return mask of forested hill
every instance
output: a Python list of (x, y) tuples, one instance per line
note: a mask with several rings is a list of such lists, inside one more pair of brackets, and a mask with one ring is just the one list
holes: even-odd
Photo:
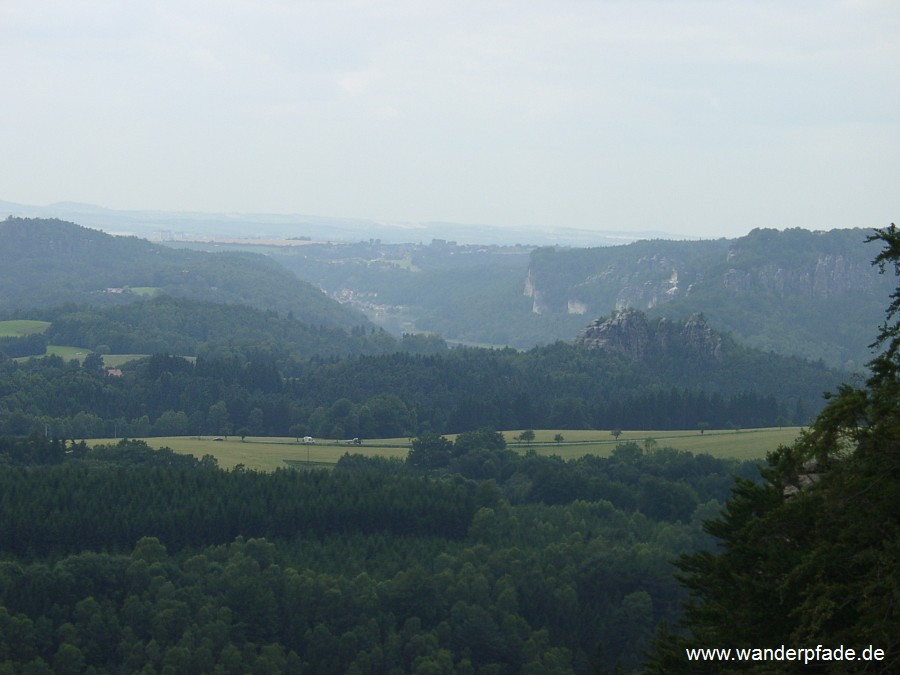
[[(498, 429), (559, 428), (636, 429), (745, 428), (807, 423), (822, 406), (822, 393), (837, 386), (842, 375), (815, 363), (755, 351), (725, 343), (720, 360), (693, 359), (683, 350), (640, 362), (618, 352), (560, 343), (523, 352), (465, 347), (426, 355), (421, 345), (401, 340), (395, 353), (348, 357), (294, 359), (278, 331), (291, 327), (275, 320), (270, 341), (248, 340), (210, 346), (193, 362), (161, 354), (122, 366), (122, 377), (108, 377), (95, 360), (81, 365), (54, 357), (17, 362), (0, 358), (0, 433), (19, 435), (46, 431), (69, 438), (91, 438), (117, 431), (133, 437), (197, 434), (224, 434), (244, 429), (249, 435), (390, 438), (431, 432), (456, 433), (487, 427)], [(58, 331), (79, 329), (79, 316), (69, 317), (59, 321)], [(358, 335), (361, 344), (376, 347), (370, 336)]]
[(128, 354), (172, 353), (187, 356), (221, 357), (239, 354), (249, 359), (281, 362), (307, 358), (386, 353), (402, 350), (415, 351), (446, 349), (446, 344), (436, 338), (409, 335), (399, 340), (380, 329), (357, 326), (348, 331), (335, 327), (309, 325), (294, 318), (241, 305), (226, 305), (184, 298), (161, 296), (106, 308), (65, 306), (36, 313), (38, 317), (52, 323), (43, 336), (46, 342), (57, 345), (77, 345), (99, 353)]
[(868, 329), (880, 321), (882, 309), (892, 290), (890, 281), (871, 266), (872, 250), (864, 243), (871, 230), (855, 229), (814, 232), (798, 229), (783, 230), (758, 229), (739, 239), (707, 241), (642, 241), (624, 246), (573, 250), (544, 248), (533, 251), (524, 289), (532, 301), (531, 312), (550, 318), (575, 315), (602, 316), (616, 309), (632, 308), (645, 311), (653, 317), (685, 318), (701, 311), (718, 330), (731, 332), (739, 341), (758, 348), (817, 359), (854, 371), (870, 360)]
[(308, 325), (349, 327), (369, 324), (363, 315), (330, 299), (318, 289), (261, 255), (235, 252), (209, 253), (175, 250), (132, 237), (117, 237), (59, 220), (10, 218), (0, 223), (0, 309), (28, 309), (60, 305), (67, 302), (94, 305), (120, 304), (141, 297), (141, 293), (170, 295), (220, 303), (243, 304), (260, 309), (289, 313)]
[(738, 342), (779, 353), (823, 360), (829, 365), (855, 372), (871, 359), (869, 332), (881, 319), (881, 310), (891, 291), (890, 283), (871, 266), (872, 250), (864, 241), (873, 230), (851, 229), (818, 232), (796, 229), (783, 230), (755, 230), (742, 238), (696, 241), (644, 240), (625, 245), (584, 248), (461, 245), (440, 239), (427, 244), (390, 245), (376, 240), (351, 244), (316, 244), (267, 248), (267, 253), (299, 276), (355, 304), (389, 330), (438, 333), (447, 340), (525, 349), (571, 338), (591, 319), (629, 308), (646, 312), (651, 320), (664, 316), (679, 321), (701, 312), (717, 330), (731, 333)]

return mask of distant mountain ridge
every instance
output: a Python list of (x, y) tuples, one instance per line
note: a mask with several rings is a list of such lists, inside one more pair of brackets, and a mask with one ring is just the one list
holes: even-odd
[(627, 308), (643, 310), (651, 317), (685, 318), (701, 312), (715, 329), (730, 332), (742, 343), (762, 349), (814, 358), (851, 370), (859, 368), (870, 359), (867, 328), (882, 321), (885, 302), (892, 290), (891, 281), (870, 264), (876, 253), (864, 243), (871, 230), (858, 229), (817, 232), (793, 229), (783, 231), (758, 229), (739, 239), (690, 242), (644, 241), (618, 247), (568, 250), (544, 248), (533, 251), (522, 292), (532, 300), (532, 313), (545, 316), (576, 315), (599, 316)]
[(433, 331), (452, 341), (528, 349), (537, 344), (572, 340), (590, 319), (631, 308), (645, 312), (649, 320), (667, 317), (676, 322), (702, 312), (712, 329), (731, 335), (737, 342), (767, 351), (822, 360), (834, 367), (857, 372), (873, 357), (868, 346), (871, 327), (883, 321), (883, 308), (893, 288), (871, 263), (876, 253), (864, 240), (873, 230), (859, 229), (818, 232), (803, 230), (755, 230), (742, 238), (690, 241), (655, 239), (614, 246), (588, 248), (467, 246), (439, 240), (427, 245), (390, 245), (382, 242), (285, 247), (270, 254), (291, 270), (336, 295), (343, 294), (381, 324), (393, 330), (398, 323), (404, 331)]
[(258, 236), (268, 238), (289, 238), (303, 236), (330, 242), (355, 242), (375, 239), (392, 243), (428, 242), (434, 238), (476, 244), (512, 244), (586, 246), (616, 245), (650, 237), (684, 238), (678, 235), (649, 230), (644, 232), (597, 231), (561, 226), (541, 226), (495, 227), (482, 224), (465, 224), (439, 221), (409, 222), (392, 222), (365, 218), (331, 217), (302, 214), (185, 212), (154, 210), (120, 210), (73, 202), (60, 202), (43, 206), (26, 205), (0, 200), (0, 218), (9, 215), (19, 217), (57, 218), (76, 222), (112, 233), (125, 233), (150, 238), (161, 233), (220, 238)]
[(140, 298), (144, 294), (162, 294), (224, 304), (241, 304), (259, 309), (291, 314), (308, 325), (349, 328), (370, 323), (363, 315), (330, 299), (318, 289), (264, 256), (244, 253), (206, 253), (171, 249), (134, 237), (118, 237), (60, 220), (10, 218), (0, 222), (0, 310), (25, 310), (71, 303), (100, 306), (120, 304)]

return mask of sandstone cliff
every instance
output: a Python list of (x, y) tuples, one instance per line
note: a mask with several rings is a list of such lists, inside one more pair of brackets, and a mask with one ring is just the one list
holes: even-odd
[(635, 361), (643, 361), (649, 358), (664, 356), (688, 356), (708, 361), (717, 361), (722, 359), (723, 339), (711, 329), (702, 314), (695, 314), (684, 322), (674, 322), (664, 318), (651, 323), (642, 312), (632, 309), (615, 311), (610, 317), (597, 319), (582, 330), (576, 338), (574, 344), (592, 349), (602, 349), (623, 354)]
[(615, 310), (638, 309), (653, 317), (665, 316), (683, 318), (702, 312), (715, 326), (745, 345), (786, 354), (825, 359), (828, 364), (852, 370), (860, 369), (871, 357), (861, 326), (877, 325), (883, 319), (883, 306), (892, 289), (891, 281), (870, 264), (876, 252), (864, 243), (870, 229), (813, 232), (802, 230), (756, 230), (739, 239), (706, 241), (644, 241), (624, 246), (576, 250), (540, 249), (533, 252), (523, 291), (531, 299), (533, 315), (607, 315)]

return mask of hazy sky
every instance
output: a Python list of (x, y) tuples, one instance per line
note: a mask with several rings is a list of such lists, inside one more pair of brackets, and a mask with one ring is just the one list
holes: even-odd
[(0, 199), (30, 204), (72, 200), (115, 208), (311, 214), (399, 221), (450, 221), (469, 224), (562, 226), (610, 230), (659, 230), (697, 236), (740, 236), (755, 227), (880, 227), (900, 219), (900, 2), (893, 0), (691, 0), (499, 1), (180, 0), (174, 1), (0, 0)]

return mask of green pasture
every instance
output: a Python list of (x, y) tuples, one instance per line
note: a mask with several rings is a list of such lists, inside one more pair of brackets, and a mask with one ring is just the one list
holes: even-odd
[(111, 368), (118, 368), (127, 363), (136, 360), (147, 357), (147, 354), (104, 354), (103, 357), (104, 366)]
[[(247, 437), (242, 441), (239, 436), (188, 436), (182, 437), (156, 437), (142, 439), (155, 448), (168, 447), (179, 453), (192, 455), (198, 458), (208, 454), (214, 456), (222, 468), (230, 469), (242, 463), (247, 469), (267, 471), (290, 466), (301, 467), (305, 465), (320, 467), (334, 465), (346, 453), (374, 456), (405, 458), (409, 448), (409, 439), (389, 439), (368, 441), (361, 445), (355, 445), (342, 441), (317, 440), (314, 444), (305, 445), (292, 438), (264, 437)], [(91, 445), (117, 442), (111, 439), (96, 439), (89, 441)]]
[(48, 345), (46, 355), (54, 355), (59, 356), (65, 360), (76, 360), (82, 363), (86, 356), (92, 352), (90, 349), (82, 347), (55, 345)]
[(141, 296), (153, 297), (161, 290), (157, 287), (130, 287), (131, 293)]
[(41, 355), (18, 357), (12, 360), (19, 362), (23, 362), (33, 358), (42, 358), (48, 356), (58, 356), (67, 361), (74, 360), (82, 362), (87, 355), (93, 350), (81, 347), (54, 345), (47, 345), (46, 353)]
[(0, 322), (0, 337), (19, 337), (36, 333), (41, 333), (47, 330), (51, 324), (50, 322), (31, 320), (6, 320)]
[[(749, 460), (764, 459), (766, 454), (780, 446), (792, 443), (802, 430), (798, 427), (738, 430), (676, 431), (623, 431), (617, 440), (609, 431), (589, 430), (535, 430), (535, 440), (530, 443), (520, 443), (514, 440), (521, 430), (505, 431), (504, 435), (511, 449), (521, 452), (534, 451), (541, 455), (556, 455), (566, 459), (575, 459), (587, 455), (608, 456), (619, 443), (633, 441), (647, 449), (670, 447), (698, 454), (706, 453), (716, 457)], [(253, 470), (270, 471), (280, 467), (320, 467), (333, 465), (346, 453), (404, 459), (410, 446), (410, 438), (365, 440), (360, 446), (341, 441), (316, 439), (315, 444), (305, 445), (293, 438), (247, 437), (242, 441), (239, 436), (193, 436), (188, 437), (164, 437), (143, 439), (153, 448), (168, 447), (177, 452), (201, 457), (207, 454), (214, 456), (222, 468), (230, 469), (239, 464)], [(94, 439), (91, 444), (116, 442), (111, 439)], [(557, 433), (565, 439), (558, 443), (553, 440)], [(449, 439), (454, 440), (455, 435), (445, 435)]]
[[(783, 445), (791, 444), (800, 434), (802, 427), (776, 427), (772, 428), (729, 430), (707, 430), (702, 433), (697, 430), (623, 430), (617, 440), (611, 431), (585, 430), (535, 430), (535, 440), (526, 444), (515, 440), (522, 430), (504, 432), (509, 447), (522, 451), (530, 448), (543, 455), (555, 454), (565, 459), (577, 458), (588, 454), (608, 457), (617, 444), (632, 441), (646, 449), (668, 447), (697, 454), (707, 454), (717, 457), (745, 460), (764, 459), (767, 453)], [(564, 440), (560, 443), (553, 441), (556, 434), (562, 435)]]

